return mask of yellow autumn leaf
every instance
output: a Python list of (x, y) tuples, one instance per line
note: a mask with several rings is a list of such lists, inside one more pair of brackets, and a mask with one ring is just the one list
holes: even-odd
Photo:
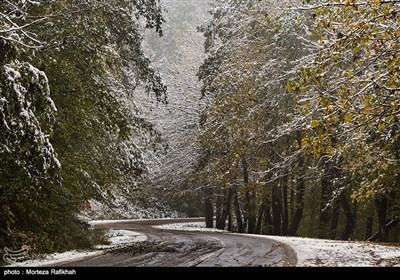
[(259, 162), (260, 165), (264, 165), (265, 164), (269, 162), (265, 159), (260, 159)]
[(319, 122), (316, 120), (312, 120), (310, 124), (312, 128), (315, 128), (319, 126)]
[(328, 119), (329, 123), (335, 123), (339, 122), (339, 120), (338, 116), (335, 115), (333, 116)]
[(371, 113), (371, 108), (369, 107), (367, 107), (363, 109), (363, 114), (368, 115), (372, 114)]
[(389, 115), (391, 116), (387, 116), (385, 119), (385, 121), (389, 123), (393, 121), (395, 118), (393, 115)]
[(326, 153), (328, 156), (332, 156), (334, 152), (334, 151), (333, 147), (330, 146), (326, 148)]
[(353, 117), (351, 113), (349, 113), (345, 115), (344, 118), (344, 122), (346, 123), (350, 123), (352, 119), (352, 117)]
[(348, 70), (347, 75), (350, 77), (352, 77), (354, 74), (353, 70)]
[(386, 39), (390, 40), (392, 37), (393, 36), (389, 33), (385, 33), (384, 35), (385, 39)]
[(389, 165), (386, 163), (382, 163), (381, 166), (382, 169), (386, 171), (387, 169), (388, 171)]
[(385, 123), (379, 123), (378, 128), (379, 130), (383, 130), (386, 126)]
[(307, 145), (310, 141), (311, 140), (307, 137), (304, 137), (301, 142), (302, 142), (302, 145)]

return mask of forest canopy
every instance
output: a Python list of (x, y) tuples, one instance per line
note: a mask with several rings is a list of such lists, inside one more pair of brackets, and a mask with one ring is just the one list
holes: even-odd
[(160, 142), (159, 135), (147, 121), (121, 101), (130, 97), (133, 91), (140, 83), (144, 83), (149, 92), (153, 92), (157, 100), (165, 100), (165, 88), (160, 78), (150, 66), (150, 61), (144, 56), (141, 46), (143, 28), (151, 28), (160, 35), (163, 19), (158, 1), (97, 0), (81, 1), (2, 1), (0, 5), (0, 161), (0, 248), (30, 244), (34, 250), (47, 252), (91, 245), (91, 237), (86, 227), (77, 217), (82, 203), (91, 198), (106, 199), (111, 186), (131, 189), (140, 185), (147, 168), (145, 149), (156, 149)]
[(198, 73), (203, 85), (203, 95), (213, 98), (213, 104), (204, 111), (204, 121), (197, 140), (203, 152), (194, 176), (196, 183), (202, 181), (209, 226), (215, 209), (217, 227), (244, 232), (269, 234), (315, 236), (322, 238), (343, 239), (398, 240), (399, 204), (399, 99), (400, 89), (399, 46), (400, 30), (399, 1), (301, 1), (291, 0), (277, 1), (218, 1), (212, 12), (212, 19), (201, 28), (206, 37), (205, 49), (208, 56)]

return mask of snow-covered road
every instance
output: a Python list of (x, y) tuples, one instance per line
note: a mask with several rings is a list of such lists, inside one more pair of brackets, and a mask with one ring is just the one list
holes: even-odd
[(243, 234), (235, 234), (224, 231), (206, 229), (204, 222), (200, 219), (161, 219), (157, 220), (142, 220), (92, 221), (91, 224), (108, 228), (108, 233), (111, 244), (106, 246), (100, 246), (93, 252), (79, 252), (73, 251), (60, 254), (49, 255), (44, 259), (15, 264), (19, 266), (141, 266), (229, 266), (344, 266), (400, 266), (400, 246), (387, 246), (363, 242), (352, 242), (304, 238), (273, 236), (266, 236)]
[(255, 236), (236, 235), (218, 232), (201, 232), (179, 231), (154, 227), (166, 224), (192, 222), (200, 220), (170, 220), (124, 221), (95, 223), (116, 230), (128, 230), (145, 234), (148, 238), (146, 242), (136, 243), (122, 250), (117, 250), (103, 255), (90, 257), (85, 259), (66, 263), (66, 266), (155, 266), (181, 267), (202, 266), (222, 266), (226, 267), (241, 266), (294, 266), (297, 260), (294, 251), (289, 247), (278, 241)]

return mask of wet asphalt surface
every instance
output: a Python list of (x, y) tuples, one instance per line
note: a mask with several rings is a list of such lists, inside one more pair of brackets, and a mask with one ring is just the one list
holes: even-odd
[(204, 221), (203, 219), (172, 219), (170, 220), (126, 221), (101, 226), (106, 228), (129, 230), (142, 233), (148, 237), (147, 241), (136, 243), (130, 246), (107, 252), (101, 256), (90, 257), (76, 261), (61, 264), (61, 266), (75, 267), (192, 267), (196, 266), (203, 267), (257, 267), (280, 266), (295, 266), (297, 261), (295, 251), (287, 245), (270, 239), (258, 237), (257, 235), (252, 236), (224, 233), (192, 232), (159, 229), (152, 226), (163, 224)]

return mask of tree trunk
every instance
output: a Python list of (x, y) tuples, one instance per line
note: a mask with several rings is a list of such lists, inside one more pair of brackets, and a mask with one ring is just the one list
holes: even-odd
[(236, 219), (237, 225), (237, 230), (239, 233), (243, 233), (244, 231), (244, 229), (242, 217), (239, 202), (238, 195), (236, 187), (235, 186), (234, 193), (234, 206)]
[(266, 204), (264, 210), (264, 220), (263, 225), (264, 223), (263, 229), (263, 233), (265, 234), (272, 235), (273, 233), (272, 226), (271, 209), (269, 204)]
[(223, 194), (223, 202), (221, 215), (217, 221), (217, 223), (216, 228), (219, 229), (224, 230), (225, 228), (227, 219), (230, 213), (231, 204), (232, 196), (232, 192), (230, 187), (229, 189), (224, 191)]
[(296, 200), (297, 202), (296, 209), (293, 215), (289, 230), (289, 235), (293, 236), (297, 236), (297, 231), (301, 221), (303, 215), (304, 209), (304, 202), (305, 184), (304, 180), (302, 177), (298, 179), (299, 181), (297, 187), (297, 193)]
[(288, 195), (288, 176), (286, 171), (285, 169), (285, 173), (286, 173), (283, 179), (282, 178), (283, 184), (283, 196), (282, 201), (283, 203), (282, 208), (283, 206), (282, 223), (282, 235), (287, 235), (288, 231), (289, 223), (289, 214)]
[(255, 231), (256, 234), (261, 234), (262, 226), (263, 217), (265, 205), (263, 202), (260, 206), (258, 213), (256, 226)]
[(216, 210), (215, 208), (216, 216), (216, 226), (218, 229), (218, 224), (219, 224), (221, 219), (223, 206), (223, 195), (220, 190), (219, 192), (218, 190), (217, 194), (216, 203)]
[(254, 213), (253, 201), (253, 197), (252, 192), (248, 191), (246, 192), (247, 210), (247, 216), (248, 214), (247, 221), (247, 232), (250, 233), (254, 233), (255, 231), (256, 221), (256, 217)]
[(337, 235), (337, 230), (339, 218), (339, 213), (340, 207), (339, 200), (335, 200), (334, 203), (332, 210), (332, 216), (330, 229), (329, 236), (330, 239), (335, 240)]
[[(345, 229), (343, 231), (341, 235), (341, 239), (344, 240), (348, 240), (351, 236), (353, 233), (355, 229), (355, 219), (351, 206), (348, 201), (346, 197), (345, 193), (341, 193), (339, 199), (345, 215), (346, 221)], [(372, 227), (371, 229), (371, 234), (372, 232)]]
[[(393, 220), (391, 222), (387, 223), (385, 227), (386, 227), (387, 231), (388, 231), (393, 228), (397, 226), (399, 222), (399, 220), (397, 219)], [(375, 241), (379, 238), (380, 234), (380, 231), (378, 231), (378, 232), (371, 236), (372, 237), (367, 238), (367, 241)], [(372, 234), (372, 231), (371, 232)]]
[(214, 209), (213, 208), (212, 197), (213, 193), (212, 188), (208, 187), (205, 190), (205, 199), (204, 203), (205, 211), (205, 217), (206, 227), (209, 228), (213, 228)]
[[(254, 206), (253, 195), (251, 191), (247, 190), (245, 194), (246, 200), (247, 223), (247, 232), (250, 233), (254, 233), (255, 229), (256, 219), (254, 211)], [(248, 165), (246, 159), (242, 159), (243, 171), (243, 177), (245, 186), (247, 186), (249, 183)]]
[(330, 219), (331, 215), (330, 214), (330, 209), (328, 204), (330, 199), (331, 189), (332, 169), (330, 168), (330, 164), (324, 157), (322, 160), (324, 169), (321, 180), (321, 185), (320, 208), (320, 216), (318, 230), (318, 238), (326, 239), (329, 237)]
[[(301, 221), (303, 215), (304, 207), (304, 203), (305, 183), (303, 171), (304, 167), (304, 158), (303, 154), (300, 153), (298, 159), (298, 163), (299, 173), (300, 173), (297, 177), (296, 203), (296, 208), (293, 213), (292, 218), (289, 229), (289, 235), (293, 236), (297, 235), (297, 231)], [(300, 131), (298, 131), (297, 134), (297, 142), (301, 150), (302, 144), (302, 135)], [(293, 201), (294, 199), (294, 193), (293, 195)]]
[(367, 219), (366, 226), (365, 239), (368, 240), (372, 237), (373, 223), (373, 217), (371, 216), (370, 215)]
[(272, 207), (273, 227), (273, 233), (276, 235), (281, 235), (282, 233), (282, 204), (280, 192), (278, 186), (273, 186), (272, 189)]
[(290, 216), (292, 220), (293, 218), (293, 216), (295, 212), (295, 190), (293, 186), (290, 190), (290, 197), (289, 204), (290, 204), (289, 211), (289, 218)]
[(379, 232), (379, 241), (383, 242), (387, 242), (388, 240), (389, 232), (386, 226), (386, 219), (387, 203), (387, 198), (381, 198), (375, 200), (375, 205), (377, 213), (378, 218)]
[(228, 212), (228, 225), (227, 230), (230, 232), (232, 232), (232, 213), (230, 212)]
[(216, 221), (216, 228), (219, 229), (223, 230), (225, 229), (226, 221), (228, 214), (226, 211), (226, 206), (227, 194), (225, 189), (224, 192), (223, 190), (220, 196), (222, 198), (219, 200), (220, 204), (218, 208), (220, 209), (218, 212), (219, 214)]
[(231, 186), (228, 190), (227, 201), (226, 207), (226, 211), (228, 216), (228, 231), (232, 231), (232, 229), (231, 206), (233, 195), (233, 190)]

